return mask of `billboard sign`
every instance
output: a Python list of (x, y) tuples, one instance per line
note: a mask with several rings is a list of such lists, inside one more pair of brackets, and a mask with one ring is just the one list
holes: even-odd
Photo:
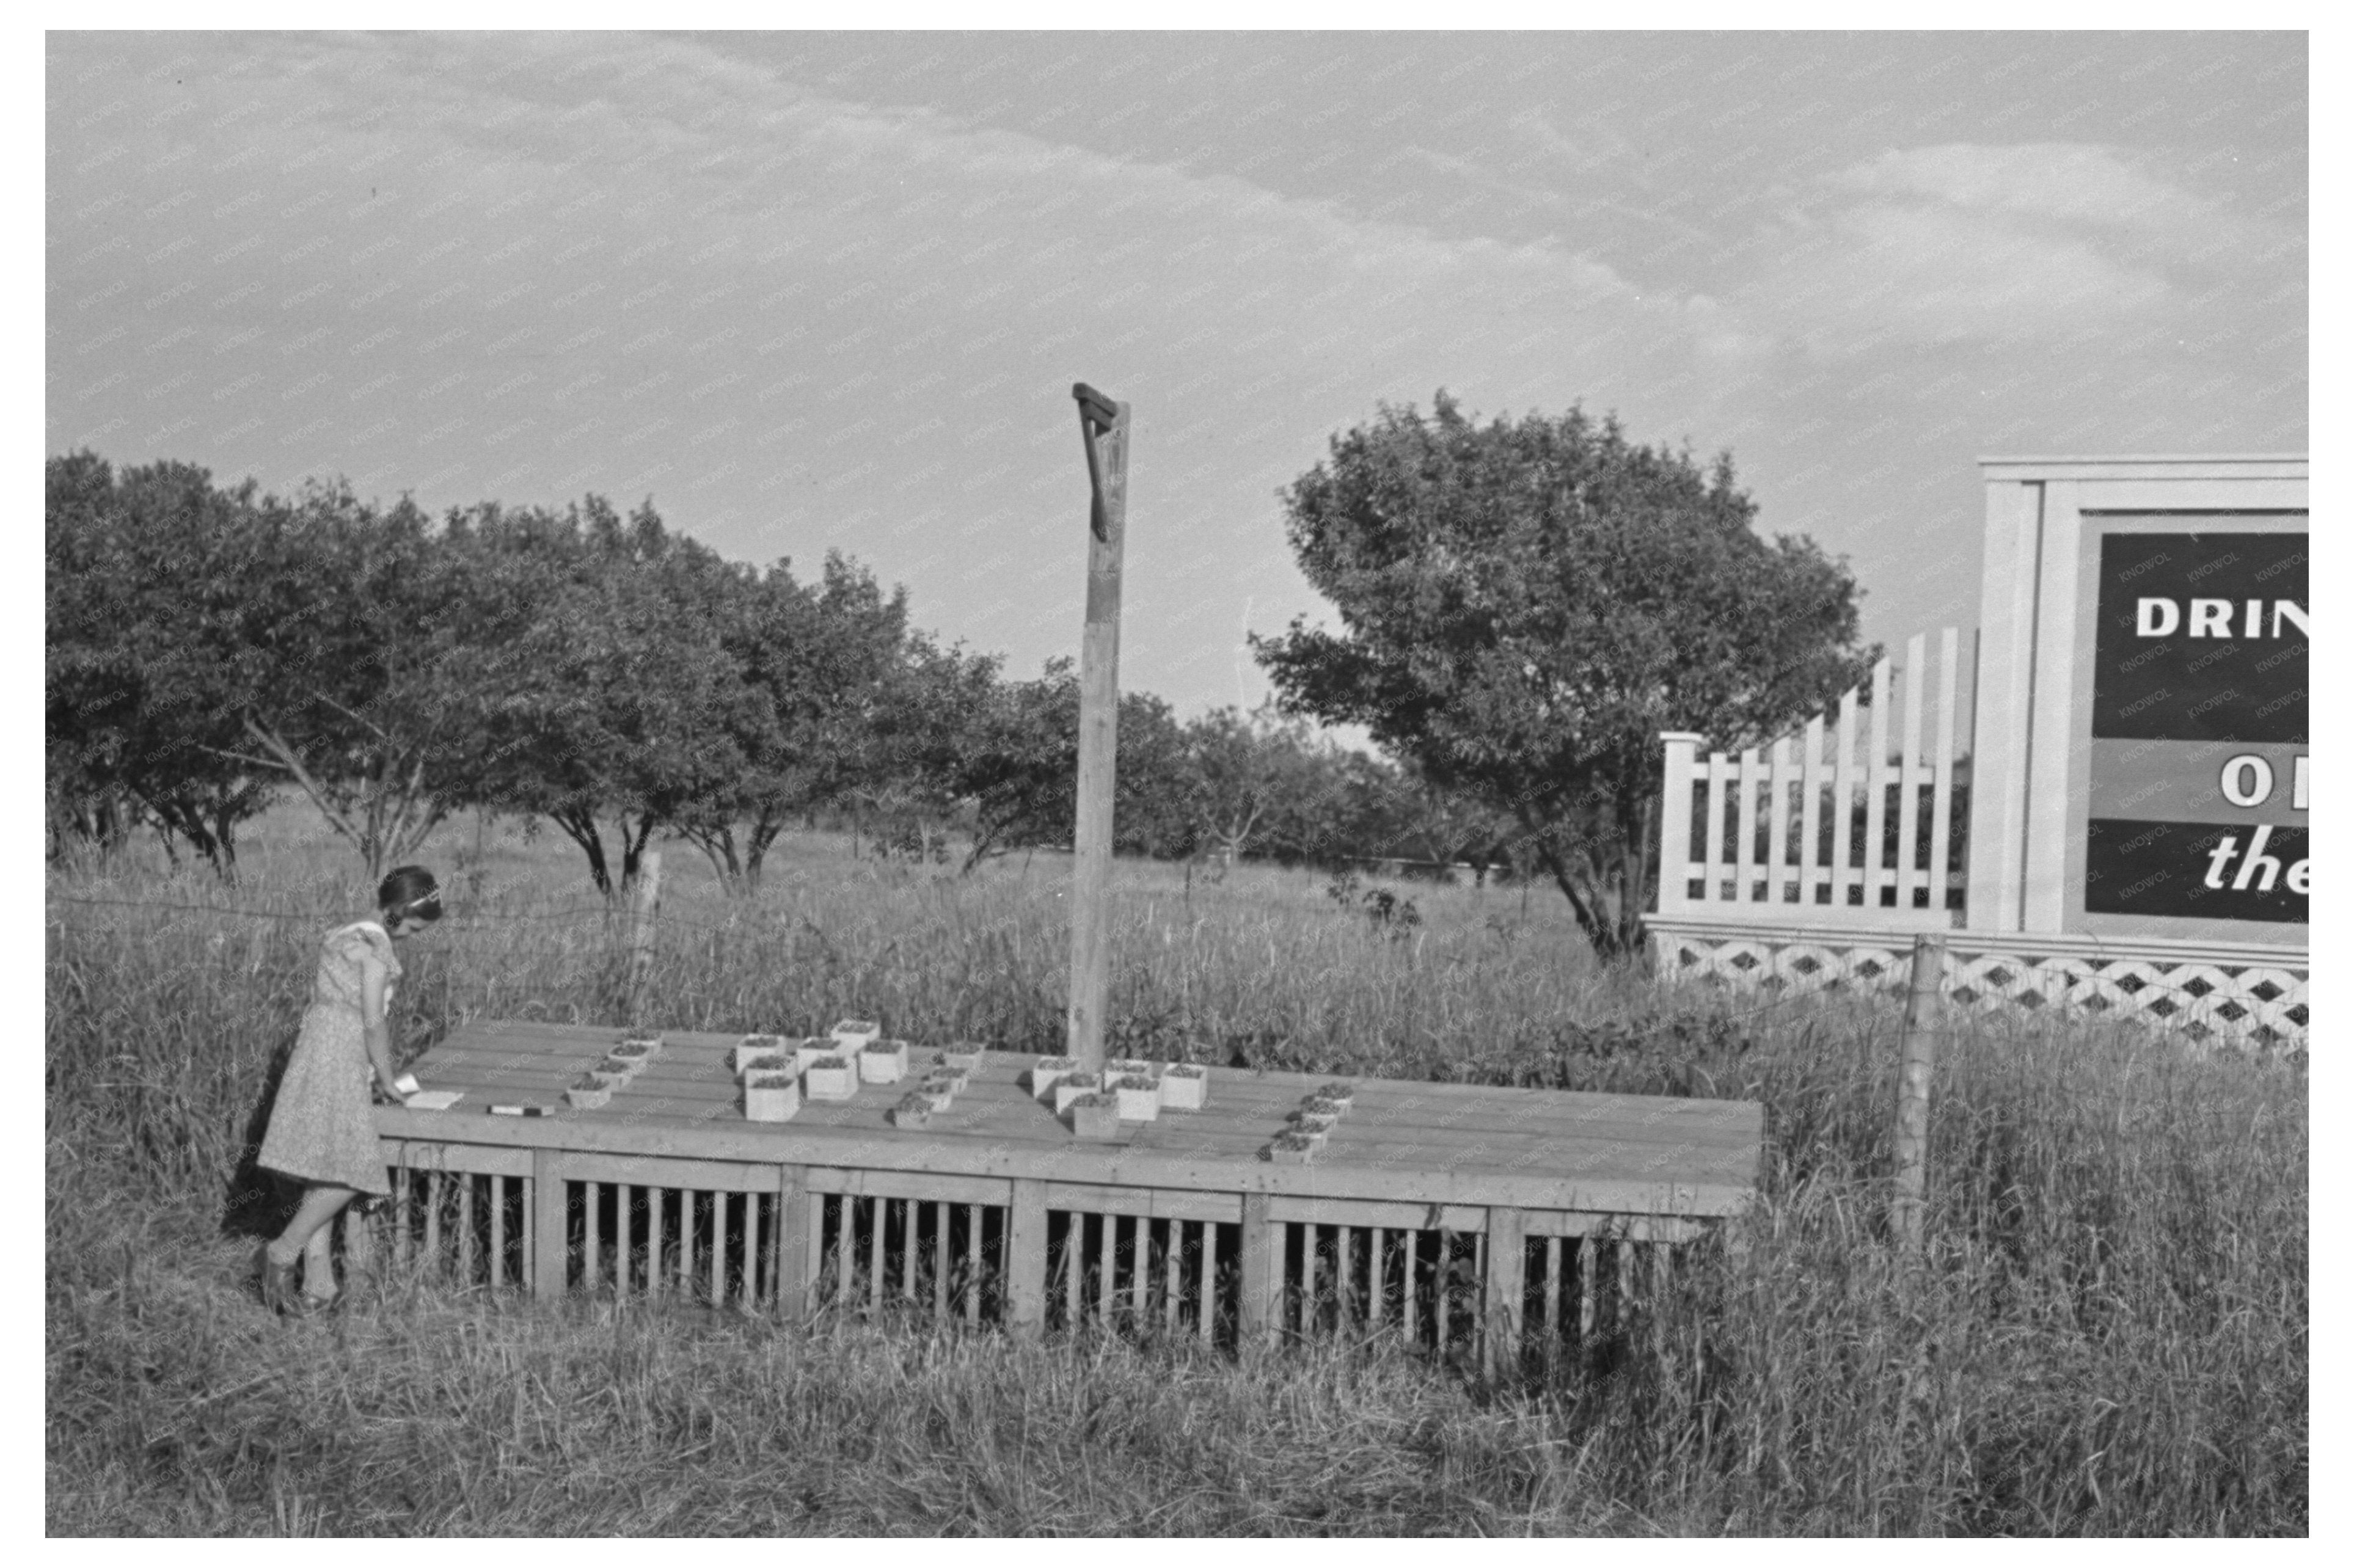
[(2306, 533), (2098, 531), (2081, 906), (2086, 915), (2137, 917), (2155, 934), (2178, 920), (2306, 924), (2308, 906), (2308, 568)]
[(1975, 714), (1967, 925), (1972, 929), (2237, 949), (2302, 950), (2309, 934), (2309, 504), (2306, 459), (2292, 455), (1983, 458), (1987, 508)]

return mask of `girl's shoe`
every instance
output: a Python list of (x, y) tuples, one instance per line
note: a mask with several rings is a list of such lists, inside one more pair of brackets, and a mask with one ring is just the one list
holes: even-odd
[(273, 1313), (282, 1315), (303, 1310), (297, 1289), (294, 1265), (276, 1265), (270, 1260), (266, 1245), (260, 1253), (259, 1286), (261, 1304)]

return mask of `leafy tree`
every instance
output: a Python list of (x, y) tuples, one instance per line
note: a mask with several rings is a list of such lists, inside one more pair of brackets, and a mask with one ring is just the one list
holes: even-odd
[(767, 853), (788, 822), (825, 804), (846, 804), (858, 822), (872, 817), (914, 832), (928, 850), (951, 808), (945, 785), (962, 715), (987, 698), (996, 662), (941, 650), (908, 629), (904, 589), (885, 595), (868, 570), (830, 551), (817, 584), (799, 585), (782, 560), (759, 577), (746, 573), (736, 594), (713, 614), (722, 650), (739, 691), (720, 719), (741, 761), (726, 782), (678, 810), (673, 825), (703, 851), (728, 886), (756, 889)]
[(1293, 790), (1278, 801), (1264, 838), (1265, 852), (1286, 863), (1332, 866), (1358, 859), (1394, 856), (1411, 800), (1394, 765), (1382, 758), (1338, 746), (1328, 739), (1307, 758), (1308, 765), (1296, 778)]
[(246, 620), (245, 654), (267, 671), (241, 708), (245, 747), (229, 756), (284, 774), (361, 855), (371, 881), (414, 853), (451, 810), (473, 791), (472, 741), (479, 732), (484, 643), (519, 624), (482, 600), (483, 579), (435, 535), (429, 519), (406, 497), (387, 512), (359, 500), (341, 480), (306, 482), (291, 503), (267, 497), (259, 508), (269, 532), (240, 599)]
[(1467, 863), (1482, 870), (1513, 863), (1515, 843), (1522, 835), (1518, 822), (1477, 796), (1439, 788), (1409, 770), (1399, 770), (1393, 778), (1393, 843), (1414, 852), (1413, 857), (1442, 865)]
[(943, 647), (923, 634), (909, 634), (901, 658), (878, 686), (860, 724), (843, 741), (839, 756), (854, 765), (857, 779), (836, 797), (849, 799), (874, 823), (878, 849), (885, 853), (908, 853), (927, 861), (945, 857), (949, 827), (967, 809), (960, 790), (975, 715), (990, 714), (1000, 698), (999, 657), (971, 654), (960, 646)]
[(239, 716), (279, 675), (254, 644), (265, 633), (271, 564), (282, 551), (278, 526), (255, 507), (251, 482), (233, 491), (219, 490), (204, 469), (167, 461), (113, 473), (101, 459), (83, 451), (48, 461), (45, 554), (47, 774), (50, 795), (66, 832), (111, 844), (142, 817), (158, 827), (168, 853), (183, 839), (226, 878), (235, 874), (237, 826), (264, 808), (271, 790), (268, 773), (229, 754), (240, 742)]
[[(961, 868), (968, 874), (986, 859), (1023, 847), (1069, 845), (1075, 822), (1079, 693), (1072, 660), (1050, 660), (1040, 680), (1000, 684), (990, 703), (970, 715), (957, 741), (951, 788), (972, 806), (972, 842)], [(1115, 762), (1114, 849), (1132, 853), (1166, 853), (1180, 842), (1186, 827), (1181, 811), (1172, 812), (1163, 782), (1180, 772), (1183, 738), (1167, 704), (1150, 694), (1129, 691), (1120, 695)]]
[(45, 768), (52, 859), (75, 839), (111, 852), (126, 838), (145, 813), (123, 778), (123, 756), (140, 705), (135, 662), (124, 642), (133, 566), (113, 511), (114, 483), (110, 465), (87, 450), (48, 459), (46, 468), (45, 588)]
[[(757, 704), (722, 639), (756, 589), (748, 568), (733, 567), (693, 540), (669, 533), (649, 502), (623, 520), (603, 498), (592, 494), (562, 514), (482, 506), (450, 516), (450, 558), (464, 565), (484, 630), (471, 657), (474, 726), (467, 746), (469, 789), (483, 804), (546, 817), (582, 849), (597, 888), (609, 895), (635, 880), (645, 846), (663, 823), (705, 822), (730, 808), (747, 768), (739, 737), (758, 726)], [(621, 854), (617, 885), (601, 821), (614, 823)]]
[(926, 676), (938, 674), (928, 644), (910, 635), (904, 588), (885, 594), (870, 572), (836, 552), (828, 553), (789, 658), (770, 662), (765, 677), (780, 717), (772, 766), (781, 787), (762, 801), (769, 824), (763, 848), (790, 813), (824, 803), (849, 807), (854, 837), (870, 816), (889, 821), (925, 814), (937, 794), (924, 755), (940, 726), (954, 722), (945, 701), (935, 713)]
[(1317, 766), (1305, 722), (1265, 707), (1246, 716), (1231, 706), (1214, 709), (1183, 727), (1185, 806), (1195, 840), (1231, 868), (1257, 835), (1284, 811), (1317, 814)]
[(748, 738), (764, 726), (769, 699), (745, 676), (744, 662), (727, 635), (757, 600), (758, 577), (751, 567), (729, 562), (686, 535), (666, 532), (649, 501), (632, 512), (627, 535), (600, 527), (592, 529), (591, 544), (599, 549), (630, 657), (619, 673), (641, 721), (617, 755), (612, 803), (622, 825), (624, 885), (634, 882), (646, 840), (658, 826), (679, 828), (723, 819), (742, 807), (752, 771)]
[(1736, 747), (1765, 736), (1852, 684), (1877, 652), (1856, 649), (1856, 584), (1804, 536), (1764, 540), (1752, 528), (1756, 505), (1736, 484), (1729, 453), (1704, 470), (1687, 453), (1630, 443), (1614, 417), (1596, 423), (1580, 411), (1476, 424), (1442, 390), (1430, 416), (1384, 406), (1375, 420), (1332, 439), (1329, 456), (1282, 493), (1288, 537), (1305, 576), (1339, 610), (1338, 632), (1294, 623), (1281, 637), (1253, 640), (1287, 709), (1331, 723), (1358, 723), (1438, 789), (1471, 793), (1515, 819), (1598, 952), (1611, 958), (1637, 950), (1649, 890), (1661, 730), (1690, 727)]
[[(780, 561), (764, 575), (746, 570), (716, 609), (713, 624), (726, 680), (737, 687), (720, 715), (737, 765), (731, 777), (684, 803), (673, 826), (704, 853), (726, 887), (740, 892), (755, 888), (766, 850), (794, 808), (806, 799), (811, 786), (801, 747), (795, 744), (797, 689), (814, 632), (815, 611), (807, 591), (792, 579), (788, 565)], [(748, 817), (747, 837), (739, 843), (737, 824)]]

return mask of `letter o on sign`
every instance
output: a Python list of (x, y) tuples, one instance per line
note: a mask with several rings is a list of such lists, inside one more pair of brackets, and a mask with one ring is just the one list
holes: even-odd
[(2224, 798), (2234, 806), (2250, 807), (2262, 804), (2269, 798), (2274, 783), (2273, 769), (2266, 759), (2256, 754), (2245, 754), (2230, 758), (2222, 767), (2220, 782)]

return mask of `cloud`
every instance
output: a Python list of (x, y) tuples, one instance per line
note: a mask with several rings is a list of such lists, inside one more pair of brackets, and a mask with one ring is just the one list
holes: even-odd
[(1507, 126), (1512, 142), (1538, 161), (1572, 165), (1582, 171), (1591, 171), (1607, 164), (1625, 164), (1638, 159), (1640, 149), (1598, 117), (1589, 117), (1575, 136), (1562, 131), (1542, 107), (1531, 106), (1512, 114)]
[(1403, 159), (1447, 179), (1498, 193), (1540, 207), (1559, 207), (1564, 199), (1558, 192), (1500, 175), (1484, 164), (1416, 145), (1407, 147), (1399, 155)]
[(964, 123), (933, 110), (845, 101), (691, 39), (599, 38), (596, 35), (530, 38), (523, 69), (513, 40), (426, 39), (393, 45), (405, 58), (385, 81), (434, 80), (439, 101), (419, 116), (428, 132), (468, 149), (467, 168), (497, 167), (500, 188), (575, 189), (584, 200), (621, 169), (642, 172), (663, 194), (586, 216), (628, 226), (680, 251), (726, 242), (754, 255), (782, 249), (799, 267), (915, 281), (982, 271), (995, 289), (1019, 279), (1019, 300), (1111, 291), (1123, 270), (1166, 277), (1172, 255), (1191, 256), (1188, 282), (1214, 281), (1230, 309), (1275, 326), (1302, 303), (1332, 307), (1359, 321), (1368, 309), (1426, 317), (1442, 294), (1471, 310), (1539, 309), (1558, 317), (1606, 316), (1672, 330), (1674, 304), (1636, 288), (1605, 264), (1548, 240), (1516, 242), (1360, 215), (1337, 203), (1288, 196), (1245, 178), (1116, 156), (1031, 134)]
[(1954, 144), (1892, 151), (1820, 177), (1800, 192), (1755, 241), (1755, 273), (1739, 301), (1756, 327), (1833, 357), (1898, 344), (2074, 340), (2154, 323), (2254, 254), (2277, 250), (2285, 239), (2278, 228), (2159, 178), (2101, 146), (2067, 143)]
[(1822, 184), (1832, 189), (1882, 198), (1926, 198), (1956, 207), (2115, 224), (2147, 225), (2173, 221), (2205, 211), (2210, 205), (2129, 167), (2106, 149), (2088, 144), (2036, 143), (2008, 146), (1956, 144), (1891, 152), (1826, 177)]
[[(1022, 344), (1047, 344), (1055, 333), (1181, 337), (1213, 323), (1223, 338), (1328, 377), (1379, 344), (1407, 344), (1423, 364), (1470, 320), (1513, 337), (1517, 357), (1542, 356), (1545, 335), (1574, 344), (1640, 344), (1643, 357), (1691, 347), (1677, 304), (1557, 241), (1453, 233), (1280, 193), (1257, 183), (963, 122), (934, 111), (845, 101), (701, 40), (569, 34), (207, 37), (152, 44), (70, 45), (121, 59), (116, 83), (167, 81), (185, 111), (168, 130), (185, 149), (169, 166), (148, 124), (126, 125), (144, 168), (129, 181), (143, 208), (187, 187), (201, 198), (169, 222), (189, 249), (265, 285), (236, 310), (310, 326), (353, 308), (345, 290), (314, 285), (361, 258), (387, 291), (358, 296), (386, 309), (416, 301), (453, 324), (467, 308), (545, 322), (509, 353), (535, 353), (603, 325), (610, 345), (641, 341), (628, 318), (733, 286), (733, 318), (760, 335), (801, 328), (832, 343), (908, 342), (907, 312), (981, 311)], [(122, 242), (101, 225), (68, 221), (62, 230)], [(73, 157), (70, 134), (52, 137), (52, 160)], [(1628, 371), (1619, 349), (1591, 369)]]

